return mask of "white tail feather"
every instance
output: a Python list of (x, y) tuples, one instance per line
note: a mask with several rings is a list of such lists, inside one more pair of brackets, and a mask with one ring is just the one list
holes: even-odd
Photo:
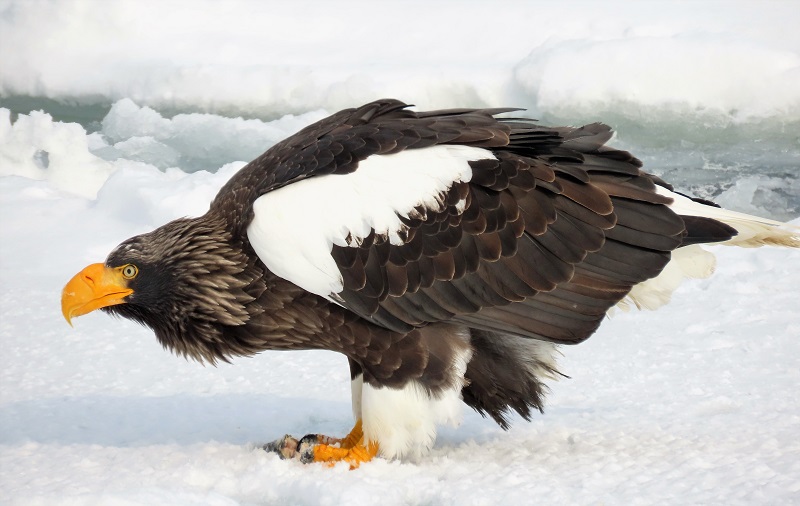
[(765, 245), (773, 245), (791, 247), (800, 247), (800, 227), (780, 222), (720, 208), (699, 203), (679, 194), (670, 191), (662, 187), (657, 187), (657, 193), (672, 198), (673, 202), (669, 207), (679, 215), (711, 218), (727, 224), (737, 230), (738, 235), (720, 244), (733, 245), (743, 247), (757, 247)]
[[(737, 236), (717, 244), (745, 247), (757, 247), (765, 245), (771, 245), (800, 248), (800, 227), (793, 225), (741, 213), (699, 203), (661, 187), (657, 187), (658, 193), (673, 199), (670, 208), (679, 215), (711, 218), (727, 224), (737, 230)], [(708, 278), (714, 271), (716, 260), (714, 255), (698, 245), (690, 245), (673, 250), (671, 260), (657, 277), (635, 285), (627, 297), (618, 303), (616, 307), (625, 310), (635, 307), (639, 309), (653, 310), (668, 303), (672, 294), (685, 278)]]

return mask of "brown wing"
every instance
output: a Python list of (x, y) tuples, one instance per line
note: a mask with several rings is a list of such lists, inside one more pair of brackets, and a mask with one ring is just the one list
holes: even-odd
[[(593, 334), (608, 309), (624, 297), (633, 285), (657, 275), (669, 260), (671, 251), (680, 245), (685, 231), (683, 220), (666, 207), (670, 200), (655, 194), (653, 180), (640, 170), (640, 162), (629, 154), (603, 146), (612, 134), (607, 125), (595, 124), (576, 129), (549, 129), (518, 120), (497, 123), (510, 129), (505, 146), (490, 146), (497, 159), (472, 162), (473, 176), (471, 183), (456, 183), (446, 194), (446, 209), (403, 220), (410, 229), (404, 245), (395, 246), (380, 237), (370, 236), (358, 247), (333, 247), (333, 255), (344, 277), (344, 289), (339, 295), (341, 304), (377, 324), (403, 333), (432, 322), (453, 320), (478, 329), (503, 332), (561, 343), (578, 343)], [(466, 207), (460, 213), (458, 202), (466, 198)]]
[(669, 200), (654, 193), (654, 179), (640, 171), (640, 162), (628, 153), (603, 146), (612, 135), (607, 125), (595, 124), (580, 128), (546, 128), (524, 119), (495, 119), (493, 115), (514, 109), (461, 109), (415, 113), (396, 100), (383, 100), (333, 115), (286, 139), (246, 166), (224, 186), (212, 204), (212, 212), (225, 216), (235, 234), (247, 243), (245, 229), (253, 217), (252, 204), (262, 194), (310, 176), (351, 173), (366, 157), (443, 144), (466, 144), (492, 150), (497, 159), (472, 162), (473, 176), (469, 183), (455, 183), (443, 197), (448, 204), (440, 213), (418, 208), (415, 217), (402, 217), (408, 230), (403, 246), (390, 245), (385, 238), (371, 235), (357, 247), (333, 247), (332, 254), (343, 276), (344, 290), (337, 295), (342, 305), (376, 324), (401, 332), (433, 322), (453, 320), (484, 330), (500, 331), (557, 342), (576, 343), (588, 337), (597, 327), (608, 309), (626, 295), (633, 285), (659, 274), (685, 233), (684, 222), (664, 205)]

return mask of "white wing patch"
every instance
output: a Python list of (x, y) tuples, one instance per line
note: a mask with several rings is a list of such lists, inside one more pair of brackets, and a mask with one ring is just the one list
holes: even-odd
[(496, 158), (489, 150), (467, 146), (439, 145), (423, 149), (407, 150), (391, 155), (374, 155), (360, 162), (356, 171), (350, 174), (318, 176), (296, 182), (261, 196), (254, 203), (254, 218), (247, 230), (248, 238), (259, 257), (273, 273), (292, 282), (308, 291), (327, 298), (343, 289), (342, 277), (331, 255), (332, 245), (347, 246), (359, 244), (372, 230), (387, 237), (392, 244), (403, 244), (399, 233), (405, 228), (397, 215), (408, 216), (418, 205), (435, 212), (443, 208), (442, 196), (455, 182), (470, 182), (473, 173), (468, 161)]

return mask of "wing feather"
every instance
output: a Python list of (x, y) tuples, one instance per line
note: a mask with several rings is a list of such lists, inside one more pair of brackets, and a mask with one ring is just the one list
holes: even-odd
[(329, 295), (334, 301), (375, 324), (399, 332), (441, 321), (457, 321), (474, 328), (563, 343), (575, 343), (587, 338), (598, 327), (607, 310), (621, 300), (633, 286), (659, 274), (685, 236), (685, 222), (668, 208), (672, 200), (655, 192), (660, 181), (641, 171), (641, 162), (627, 152), (606, 147), (612, 129), (599, 123), (577, 128), (547, 128), (525, 119), (495, 119), (493, 115), (513, 109), (455, 109), (417, 113), (394, 100), (384, 100), (339, 113), (280, 143), (239, 172), (211, 206), (244, 229), (253, 217), (253, 203), (262, 195), (311, 177), (358, 172), (360, 163), (369, 158), (446, 145), (463, 145), (482, 149), (491, 155), (469, 160), (470, 177), (451, 179), (432, 204), (423, 202), (396, 216), (401, 225), (394, 239), (375, 231), (331, 245), (330, 258), (341, 276), (341, 291)]

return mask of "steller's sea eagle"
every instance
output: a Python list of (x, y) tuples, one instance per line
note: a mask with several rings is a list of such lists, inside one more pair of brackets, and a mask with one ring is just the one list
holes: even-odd
[(458, 420), (462, 401), (506, 429), (512, 410), (529, 420), (532, 409), (543, 410), (543, 379), (555, 377), (557, 345), (579, 343), (594, 333), (610, 308), (622, 303), (651, 308), (665, 303), (681, 278), (709, 276), (715, 260), (698, 243), (800, 246), (799, 230), (785, 224), (723, 210), (710, 202), (675, 193), (665, 181), (641, 171), (641, 162), (627, 152), (604, 145), (613, 136), (610, 127), (597, 123), (581, 127), (544, 127), (528, 119), (495, 117), (516, 109), (461, 109), (415, 112), (399, 101), (386, 99), (336, 113), (278, 143), (230, 178), (202, 217), (180, 219), (120, 243), (103, 263), (88, 266), (65, 285), (61, 305), (66, 321), (99, 308), (151, 327), (162, 346), (178, 354), (211, 364), (268, 350), (325, 349), (345, 354), (350, 366), (355, 427), (343, 440), (313, 436), (297, 440), (287, 436), (270, 449), (306, 461), (345, 461), (355, 466), (379, 454), (388, 458), (417, 454), (433, 445), (437, 424)]

